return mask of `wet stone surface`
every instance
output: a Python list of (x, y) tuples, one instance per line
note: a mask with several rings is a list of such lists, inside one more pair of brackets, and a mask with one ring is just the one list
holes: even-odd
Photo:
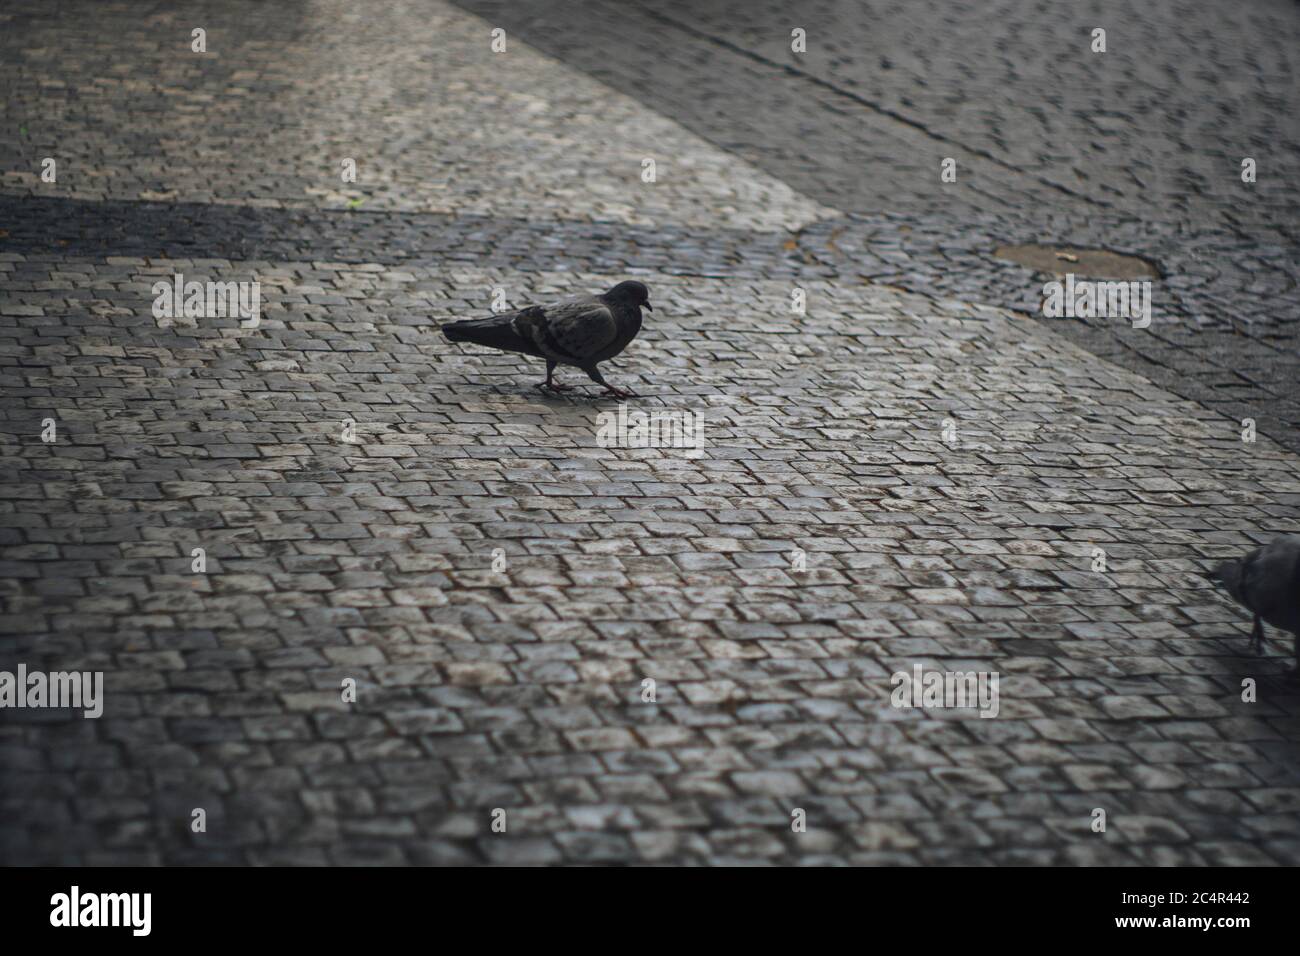
[[(1287, 367), (1261, 364), (1255, 378), (1227, 399), (1195, 403), (1122, 366), (1192, 353), (1179, 337), (1193, 327), (1158, 309), (1150, 330), (1091, 329), (1080, 324), (1031, 322), (1000, 304), (1012, 274), (1032, 276), (990, 250), (1056, 233), (994, 210), (955, 234), (950, 214), (873, 214), (799, 190), (511, 36), (507, 60), (492, 59), (489, 22), (433, 1), (368, 6), (233, 3), (141, 13), (128, 3), (71, 3), (0, 15), (1, 80), (27, 133), (0, 139), (0, 669), (102, 670), (105, 714), (97, 721), (63, 711), (0, 709), (0, 859), (5, 863), (558, 864), (558, 863), (1293, 864), (1300, 862), (1300, 696), (1282, 680), (1287, 651), (1271, 631), (1268, 655), (1249, 653), (1249, 621), (1201, 576), (1219, 560), (1298, 526), (1300, 458), (1271, 435), (1286, 404), (1259, 404)], [(513, 306), (601, 288), (634, 274), (650, 283), (655, 312), (642, 335), (604, 373), (644, 396), (629, 408), (704, 416), (702, 449), (611, 447), (598, 442), (601, 412), (617, 412), (568, 370), (566, 397), (543, 396), (538, 362), (451, 345), (435, 332), (445, 318), (486, 314), (497, 288)], [(1160, 246), (1163, 226), (1117, 218), (1107, 229), (1115, 248), (1151, 252), (1170, 276), (1202, 279), (1192, 301), (1232, 294), (1219, 253), (1258, 257), (1260, 299), (1285, 291), (1270, 264), (1290, 254), (1225, 229)], [(893, 705), (891, 675), (923, 668), (1000, 674), (999, 716)], [(260, 283), (261, 324), (204, 315), (159, 323), (152, 285), (181, 273), (189, 280)], [(641, 143), (585, 153), (597, 110), (629, 137), (652, 134), (666, 159), (654, 184), (640, 182)], [(1252, 316), (1185, 309), (1194, 318), (1205, 363), (1239, 325), (1266, 342), (1269, 324)], [(1231, 401), (1257, 408), (1261, 437), (1243, 442)], [(54, 184), (31, 179), (42, 155), (68, 157)], [(201, 19), (210, 28), (207, 60), (188, 53), (189, 30)], [(1059, 333), (1073, 325), (1111, 345), (1087, 352)], [(336, 161), (357, 154), (357, 184), (341, 184)], [(1107, 811), (1106, 833), (1093, 833), (1093, 811)]]

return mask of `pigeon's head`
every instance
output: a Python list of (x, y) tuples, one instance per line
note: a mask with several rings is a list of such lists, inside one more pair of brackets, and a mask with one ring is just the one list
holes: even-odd
[(638, 281), (630, 280), (619, 283), (606, 293), (604, 297), (608, 300), (632, 306), (644, 307), (648, 310), (654, 311), (648, 300), (649, 291), (646, 285)]
[(1222, 562), (1205, 575), (1208, 580), (1223, 587), (1236, 601), (1241, 602), (1240, 586), (1241, 574), (1241, 559), (1235, 559)]

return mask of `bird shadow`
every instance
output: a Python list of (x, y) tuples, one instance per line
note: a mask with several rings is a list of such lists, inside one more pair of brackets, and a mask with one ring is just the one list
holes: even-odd
[(503, 395), (510, 394), (542, 400), (549, 404), (586, 404), (606, 402), (619, 403), (657, 398), (657, 394), (638, 391), (633, 395), (622, 397), (592, 391), (584, 386), (575, 385), (563, 392), (557, 392), (545, 389), (536, 384), (521, 386), (506, 386), (496, 383), (474, 382), (468, 384), (475, 389), (489, 391)]
[[(1260, 682), (1268, 682), (1270, 686), (1275, 686), (1289, 694), (1300, 694), (1300, 680), (1294, 675), (1294, 671), (1285, 667), (1279, 671), (1273, 670), (1272, 665), (1283, 664), (1288, 658), (1271, 656), (1267, 654), (1255, 654), (1249, 651), (1232, 656), (1233, 668), (1238, 678), (1253, 678)], [(1249, 669), (1256, 666), (1269, 667), (1266, 673), (1250, 673)], [(1226, 643), (1239, 640), (1239, 634), (1218, 638)]]

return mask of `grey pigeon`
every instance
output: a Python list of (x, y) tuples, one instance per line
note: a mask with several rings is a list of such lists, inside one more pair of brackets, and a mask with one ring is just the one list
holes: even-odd
[(1294, 651), (1298, 666), (1289, 673), (1293, 679), (1300, 675), (1300, 535), (1282, 536), (1238, 559), (1223, 562), (1210, 573), (1210, 579), (1222, 585), (1233, 599), (1254, 614), (1254, 648), (1257, 654), (1262, 651), (1265, 622), (1295, 635)]
[(638, 333), (642, 323), (641, 307), (653, 311), (648, 301), (648, 289), (642, 282), (623, 281), (601, 295), (575, 297), (545, 306), (533, 306), (518, 312), (478, 319), (457, 321), (442, 326), (441, 331), (453, 342), (469, 342), (493, 348), (535, 356), (547, 360), (546, 379), (538, 387), (558, 392), (571, 388), (552, 381), (557, 364), (580, 368), (609, 394), (619, 398), (631, 397), (635, 393), (609, 385), (598, 370), (597, 364), (620, 354)]

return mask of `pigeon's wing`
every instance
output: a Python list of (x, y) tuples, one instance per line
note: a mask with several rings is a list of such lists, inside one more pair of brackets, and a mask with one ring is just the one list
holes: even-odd
[(590, 362), (616, 341), (619, 334), (619, 326), (610, 308), (594, 296), (564, 301), (538, 309), (526, 310), (515, 319), (515, 327), (519, 334), (532, 340), (546, 357), (562, 362), (580, 365)]

